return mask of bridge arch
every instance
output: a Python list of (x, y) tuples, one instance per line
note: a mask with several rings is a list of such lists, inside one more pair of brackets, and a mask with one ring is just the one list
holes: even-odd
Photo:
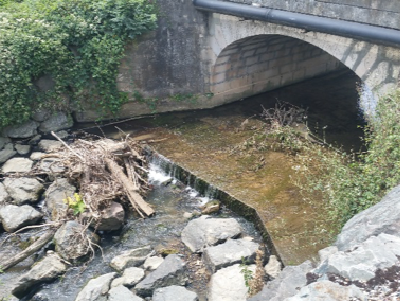
[(206, 81), (209, 85), (210, 92), (214, 93), (213, 101), (221, 104), (304, 80), (311, 77), (346, 67), (351, 70), (377, 95), (384, 93), (398, 83), (400, 67), (400, 53), (393, 48), (384, 46), (374, 45), (368, 42), (316, 32), (311, 32), (286, 26), (213, 13), (209, 20), (209, 33), (208, 72), (209, 76)]

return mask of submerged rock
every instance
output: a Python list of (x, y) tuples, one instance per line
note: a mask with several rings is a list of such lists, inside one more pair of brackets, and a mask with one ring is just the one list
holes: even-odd
[(156, 289), (153, 296), (152, 301), (197, 301), (198, 297), (196, 293), (185, 288), (181, 286), (177, 286), (173, 285), (173, 286), (164, 287)]
[[(89, 241), (96, 244), (98, 243), (98, 237), (84, 226), (78, 223), (74, 220), (68, 221), (58, 229), (54, 236), (55, 248), (57, 253), (65, 260), (75, 262), (79, 259), (87, 255), (92, 251), (90, 247)], [(84, 238), (82, 234), (85, 234)]]
[(20, 207), (12, 205), (8, 205), (0, 208), (0, 219), (2, 223), (4, 229), (8, 232), (13, 232), (23, 227), (36, 224), (42, 217), (43, 215), (32, 207), (27, 205), (22, 206)]
[(237, 263), (241, 263), (243, 257), (247, 263), (254, 263), (257, 249), (258, 250), (259, 246), (258, 244), (244, 239), (230, 239), (225, 243), (217, 246), (209, 247), (204, 250), (202, 258), (205, 265), (213, 272), (221, 268), (229, 266)]
[(135, 295), (127, 288), (123, 286), (118, 286), (110, 289), (109, 294), (108, 301), (143, 301), (143, 299)]
[(189, 222), (182, 232), (182, 242), (190, 249), (194, 252), (202, 252), (204, 248), (218, 244), (223, 242), (230, 238), (238, 237), (241, 233), (241, 229), (239, 223), (233, 218), (212, 218), (208, 216), (202, 216)]
[(146, 297), (152, 296), (153, 293), (157, 288), (174, 285), (184, 285), (186, 282), (185, 264), (182, 260), (179, 255), (171, 254), (166, 257), (164, 262), (155, 270), (147, 275), (145, 279), (142, 281), (135, 287), (139, 296)]
[(209, 301), (246, 301), (248, 294), (248, 288), (246, 285), (243, 270), (246, 269), (254, 274), (257, 266), (253, 265), (243, 267), (238, 264), (225, 268), (222, 268), (212, 275), (210, 282)]
[(2, 172), (5, 173), (27, 173), (31, 172), (33, 163), (33, 161), (29, 159), (25, 158), (12, 158), (5, 162), (3, 166), (2, 167)]
[(151, 250), (150, 246), (145, 246), (143, 247), (129, 250), (124, 252), (119, 255), (115, 256), (110, 263), (111, 267), (118, 271), (121, 271), (129, 267), (136, 267), (142, 264), (143, 264), (147, 257), (151, 254)]
[(37, 288), (39, 284), (55, 280), (59, 275), (63, 273), (67, 270), (67, 266), (63, 263), (58, 255), (54, 253), (44, 256), (44, 259), (39, 262), (32, 267), (28, 272), (24, 274), (19, 278), (18, 282), (12, 292), (13, 295), (19, 298), (23, 298), (30, 290)]
[(21, 177), (19, 178), (5, 178), (3, 182), (6, 190), (13, 200), (13, 203), (20, 205), (26, 202), (37, 202), (40, 196), (40, 195), (44, 188), (43, 184), (36, 179), (32, 178)]
[(75, 301), (107, 301), (107, 297), (106, 295), (110, 288), (110, 284), (117, 273), (113, 272), (111, 273), (105, 274), (98, 277), (89, 281), (87, 285), (80, 291)]

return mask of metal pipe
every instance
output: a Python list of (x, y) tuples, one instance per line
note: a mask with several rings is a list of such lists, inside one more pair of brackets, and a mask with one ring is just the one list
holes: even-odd
[(236, 16), (251, 19), (269, 22), (302, 29), (309, 31), (314, 31), (321, 32), (363, 40), (394, 47), (400, 48), (400, 31), (371, 25), (354, 22), (303, 14), (284, 11), (231, 2), (214, 0), (193, 0), (194, 6), (200, 10)]

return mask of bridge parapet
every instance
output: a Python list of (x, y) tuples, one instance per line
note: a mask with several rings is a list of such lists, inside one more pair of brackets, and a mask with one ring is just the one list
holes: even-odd
[(284, 1), (268, 0), (227, 0), (231, 2), (250, 4), (256, 3), (268, 8), (318, 16), (362, 23), (383, 27), (395, 29), (400, 29), (400, 1), (386, 0), (288, 0)]

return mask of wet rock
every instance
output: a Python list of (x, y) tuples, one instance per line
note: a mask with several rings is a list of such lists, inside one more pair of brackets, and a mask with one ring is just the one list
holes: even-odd
[(234, 218), (212, 218), (208, 216), (202, 216), (189, 222), (182, 232), (182, 242), (190, 249), (194, 252), (201, 252), (207, 247), (215, 245), (221, 243), (225, 241), (229, 238), (234, 238), (240, 235), (241, 231), (240, 225), (238, 223)]
[[(212, 275), (210, 282), (209, 301), (243, 301), (247, 300), (248, 292), (248, 288), (246, 285), (244, 275), (242, 271), (245, 267), (242, 267), (238, 264), (225, 268), (222, 268)], [(254, 265), (250, 265), (245, 268), (254, 273), (257, 266)]]
[(42, 217), (43, 215), (32, 207), (27, 205), (22, 206), (20, 207), (12, 205), (8, 205), (0, 208), (0, 219), (2, 223), (4, 229), (8, 232), (13, 232), (23, 227), (36, 224)]
[(37, 202), (44, 188), (43, 184), (37, 180), (33, 178), (19, 177), (21, 178), (5, 178), (3, 183), (5, 188), (9, 195), (13, 200), (13, 204), (20, 205), (26, 202)]
[(45, 203), (47, 204), (49, 212), (55, 220), (61, 212), (65, 212), (68, 208), (67, 204), (62, 201), (67, 197), (70, 196), (72, 197), (75, 191), (75, 187), (69, 183), (69, 181), (65, 178), (61, 178), (55, 180), (49, 187), (45, 193)]
[(200, 212), (203, 214), (210, 214), (218, 212), (220, 209), (220, 201), (216, 200), (212, 200), (208, 202), (203, 206), (201, 207), (202, 211)]
[(60, 258), (57, 254), (53, 253), (44, 257), (44, 259), (33, 266), (30, 271), (22, 275), (19, 279), (17, 284), (11, 293), (18, 298), (22, 298), (31, 290), (37, 288), (39, 284), (57, 279), (59, 275), (63, 273), (67, 270), (67, 266), (63, 263), (62, 263)]
[(73, 120), (70, 115), (64, 112), (56, 112), (58, 113), (53, 113), (49, 118), (41, 123), (39, 127), (39, 130), (45, 133), (49, 133), (51, 131), (58, 131), (60, 130), (69, 128), (73, 126)]
[(298, 294), (293, 297), (285, 299), (285, 301), (314, 301), (318, 300), (329, 301), (338, 301), (349, 300), (352, 298), (359, 298), (356, 300), (366, 300), (361, 290), (357, 287), (353, 285), (349, 286), (342, 286), (336, 283), (326, 280), (322, 280), (324, 281), (315, 282), (307, 286), (302, 288)]
[(354, 247), (353, 251), (340, 251), (332, 254), (314, 271), (320, 274), (333, 273), (337, 274), (352, 281), (367, 281), (375, 277), (375, 272), (378, 268), (382, 269), (390, 267), (396, 264), (400, 255), (400, 237), (382, 233), (378, 236), (369, 237), (365, 242)]
[(64, 259), (71, 262), (75, 262), (80, 259), (89, 254), (91, 251), (88, 240), (83, 238), (81, 234), (85, 233), (86, 237), (90, 239), (91, 242), (97, 244), (98, 242), (98, 237), (88, 229), (85, 230), (85, 226), (82, 225), (73, 220), (70, 220), (60, 227), (55, 234), (54, 240), (56, 247), (56, 252)]
[(400, 236), (400, 185), (389, 192), (379, 203), (372, 207), (363, 211), (347, 221), (341, 232), (338, 236), (336, 243), (336, 245), (340, 251), (350, 250), (356, 245), (363, 242), (369, 237), (378, 235), (381, 233), (385, 233)]
[(278, 276), (274, 280), (269, 282), (264, 286), (263, 290), (247, 301), (262, 301), (266, 300), (273, 301), (281, 301), (285, 299), (293, 296), (297, 294), (300, 290), (303, 287), (307, 284), (307, 280), (306, 275), (312, 268), (311, 261), (307, 261), (297, 266), (286, 266)]
[(211, 247), (206, 248), (203, 253), (202, 259), (207, 268), (208, 268), (213, 272), (221, 268), (229, 266), (237, 263), (241, 263), (243, 257), (248, 263), (254, 263), (257, 249), (258, 251), (259, 244), (247, 240), (241, 239), (229, 239), (226, 243)]
[(37, 135), (37, 131), (38, 123), (34, 121), (30, 120), (22, 124), (13, 126), (6, 127), (3, 131), (3, 136), (11, 138), (28, 138)]
[(196, 293), (192, 291), (190, 291), (185, 288), (181, 286), (177, 286), (173, 285), (173, 286), (164, 287), (156, 289), (153, 296), (152, 300), (155, 301), (197, 301), (198, 297)]
[(147, 258), (143, 265), (144, 269), (149, 270), (154, 270), (156, 269), (163, 263), (164, 259), (163, 257), (159, 256), (151, 256)]
[(3, 183), (1, 181), (0, 183), (0, 205), (3, 205), (8, 202), (11, 201), (12, 198), (9, 195), (5, 188)]
[(16, 144), (15, 147), (16, 150), (19, 155), (25, 155), (30, 153), (31, 147), (30, 145)]
[(11, 139), (4, 137), (0, 137), (0, 150), (3, 149), (6, 144), (11, 142)]
[(121, 285), (128, 286), (126, 287), (131, 287), (135, 285), (141, 281), (144, 278), (145, 274), (143, 269), (135, 267), (131, 267), (124, 270), (124, 272), (121, 278), (119, 278), (115, 279), (110, 286), (115, 287)]
[[(75, 301), (107, 301), (107, 297), (106, 295), (110, 288), (110, 284), (114, 277), (115, 277), (116, 272), (105, 274), (98, 277), (89, 281), (87, 285), (80, 291)], [(120, 299), (123, 300), (125, 299)]]
[(144, 246), (144, 247), (128, 250), (113, 258), (110, 264), (111, 267), (118, 271), (121, 271), (126, 268), (131, 267), (136, 267), (143, 264), (147, 257), (151, 254), (151, 250), (150, 246)]
[(143, 299), (133, 294), (129, 289), (124, 286), (119, 286), (115, 287), (112, 287), (109, 292), (109, 294), (108, 301), (143, 301)]
[(40, 141), (38, 145), (41, 151), (46, 152), (44, 153), (49, 153), (57, 151), (62, 145), (62, 143), (58, 141), (54, 140), (48, 140), (44, 139)]
[(101, 216), (97, 221), (94, 226), (96, 230), (101, 231), (110, 231), (119, 230), (124, 224), (125, 213), (123, 208), (121, 204), (116, 202), (111, 202), (110, 206), (103, 210)]
[(7, 161), (6, 161), (2, 167), (2, 172), (5, 173), (29, 173), (32, 169), (33, 161), (29, 159), (25, 158), (14, 158)]
[(172, 254), (167, 256), (162, 264), (155, 270), (147, 275), (145, 279), (142, 281), (135, 287), (139, 296), (146, 297), (152, 296), (153, 293), (157, 288), (174, 285), (184, 285), (186, 281), (185, 267), (185, 263), (181, 260), (180, 255)]
[(4, 149), (0, 151), (0, 163), (6, 162), (8, 160), (13, 157), (18, 153), (12, 149)]
[(270, 255), (269, 260), (267, 265), (265, 265), (265, 269), (264, 267), (266, 273), (271, 279), (275, 279), (281, 272), (282, 268), (282, 263), (278, 261), (276, 256), (274, 255)]

